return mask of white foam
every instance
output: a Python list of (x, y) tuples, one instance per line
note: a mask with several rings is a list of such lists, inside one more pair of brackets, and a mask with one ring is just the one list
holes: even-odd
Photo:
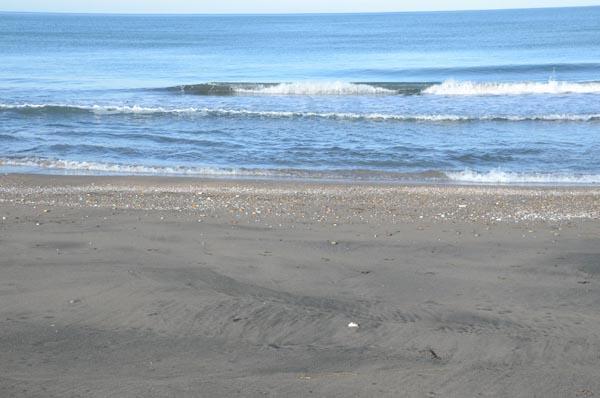
[(479, 118), (482, 120), (493, 120), (520, 121), (547, 121), (566, 122), (570, 121), (575, 122), (584, 122), (595, 121), (600, 120), (600, 114), (549, 114), (545, 115), (521, 116), (515, 116), (511, 115), (507, 116), (492, 116)]
[(398, 94), (395, 90), (392, 90), (381, 87), (377, 87), (365, 84), (359, 84), (343, 82), (296, 82), (294, 83), (283, 83), (271, 86), (259, 86), (251, 88), (236, 88), (234, 92), (242, 94), (282, 95), (304, 95), (308, 96), (313, 95), (388, 95)]
[(90, 106), (76, 106), (83, 110), (89, 110), (97, 114), (148, 114), (171, 113), (176, 114), (195, 113), (199, 111), (197, 108), (183, 108), (169, 109), (161, 107), (144, 107), (136, 105), (132, 106), (111, 106), (94, 105)]
[(204, 109), (205, 114), (220, 116), (237, 116), (258, 117), (281, 118), (313, 118), (337, 120), (359, 120), (382, 121), (463, 121), (473, 120), (468, 116), (439, 114), (429, 115), (392, 114), (372, 113), (328, 112), (305, 112), (283, 111), (262, 111), (240, 110), (214, 109), (215, 110)]
[(397, 121), (450, 122), (473, 121), (506, 121), (510, 122), (529, 121), (586, 122), (600, 120), (600, 114), (561, 114), (517, 115), (479, 115), (427, 114), (395, 114), (373, 113), (329, 112), (264, 111), (241, 109), (207, 108), (197, 108), (193, 107), (181, 108), (147, 107), (136, 105), (96, 105), (60, 104), (0, 104), (0, 109), (11, 110), (11, 109), (24, 110), (63, 108), (65, 110), (86, 111), (101, 115), (126, 114), (137, 114), (144, 115), (161, 114), (234, 117), (293, 118), (315, 118), (337, 120)]
[(498, 170), (493, 170), (485, 173), (481, 173), (470, 170), (458, 172), (445, 172), (450, 181), (458, 182), (488, 184), (600, 184), (600, 174), (581, 174), (581, 175), (562, 173), (527, 173), (509, 172)]
[(594, 82), (579, 83), (575, 82), (567, 82), (552, 80), (545, 82), (518, 82), (514, 83), (482, 82), (448, 80), (440, 84), (431, 86), (422, 91), (423, 94), (452, 96), (474, 96), (497, 95), (516, 95), (539, 94), (600, 94), (600, 82)]
[(282, 111), (263, 111), (241, 110), (215, 109), (198, 109), (197, 112), (201, 112), (208, 115), (219, 116), (237, 116), (258, 117), (281, 118), (317, 118), (337, 120), (357, 120), (380, 121), (401, 121), (446, 122), (487, 121), (503, 121), (512, 122), (529, 121), (586, 122), (600, 120), (600, 114), (562, 114), (518, 115), (480, 115), (426, 114), (394, 114), (372, 113), (330, 112), (304, 112)]
[[(134, 175), (169, 175), (186, 176), (275, 177), (284, 177), (305, 176), (309, 174), (299, 174), (291, 170), (244, 169), (204, 167), (162, 166), (128, 165), (124, 164), (35, 158), (25, 158), (21, 159), (0, 159), (0, 167), (10, 167), (55, 170), (71, 171), (75, 174), (82, 173), (102, 173)], [(600, 184), (600, 174), (534, 173), (527, 173), (507, 172), (499, 170), (493, 170), (485, 173), (481, 173), (470, 170), (466, 170), (458, 172), (444, 172), (448, 179), (453, 182), (483, 184), (564, 184), (568, 185), (591, 184)], [(337, 172), (332, 172), (332, 177)]]
[(128, 105), (90, 105), (58, 103), (37, 104), (26, 103), (22, 104), (0, 104), (0, 110), (24, 110), (47, 109), (58, 109), (62, 108), (66, 111), (73, 110), (88, 111), (99, 114), (142, 114), (173, 113), (195, 113), (203, 110), (196, 108), (177, 108), (171, 109), (160, 107), (145, 107), (137, 105), (130, 106)]
[(59, 170), (81, 172), (127, 174), (168, 175), (211, 176), (269, 176), (272, 174), (267, 170), (251, 170), (205, 167), (152, 166), (136, 165), (127, 165), (112, 163), (89, 162), (85, 161), (57, 160), (30, 158), (24, 159), (0, 159), (0, 166), (34, 168), (40, 169)]

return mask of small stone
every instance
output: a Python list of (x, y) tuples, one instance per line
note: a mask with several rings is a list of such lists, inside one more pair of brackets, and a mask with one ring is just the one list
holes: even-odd
[(348, 324), (348, 328), (356, 329), (359, 328), (359, 324), (355, 322), (351, 322)]
[(336, 245), (339, 243), (336, 241), (331, 241), (331, 243), (330, 241), (331, 245)]

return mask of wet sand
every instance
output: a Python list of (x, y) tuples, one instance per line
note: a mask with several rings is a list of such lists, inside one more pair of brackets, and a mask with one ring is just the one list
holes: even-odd
[(600, 396), (600, 189), (552, 188), (413, 186), (126, 177), (65, 177), (10, 175), (0, 177), (0, 397), (252, 397), (275, 396), (358, 397), (589, 397)]

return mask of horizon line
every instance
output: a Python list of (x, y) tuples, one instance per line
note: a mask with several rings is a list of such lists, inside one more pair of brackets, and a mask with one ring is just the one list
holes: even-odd
[(237, 12), (226, 13), (224, 12), (136, 12), (88, 11), (30, 11), (0, 10), (1, 14), (48, 14), (71, 15), (107, 15), (154, 16), (255, 16), (313, 15), (341, 15), (364, 14), (395, 14), (428, 13), (446, 13), (469, 12), (504, 11), (533, 10), (558, 9), (583, 8), (600, 8), (600, 5), (549, 6), (529, 7), (518, 7), (479, 9), (471, 8), (447, 10), (420, 10), (398, 11), (358, 11), (320, 12), (318, 11), (312, 12)]

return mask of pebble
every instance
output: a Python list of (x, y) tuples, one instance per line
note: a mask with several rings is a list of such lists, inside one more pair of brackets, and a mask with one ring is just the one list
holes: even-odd
[(348, 324), (348, 328), (355, 328), (353, 329), (359, 328), (359, 324), (355, 322), (351, 322)]

